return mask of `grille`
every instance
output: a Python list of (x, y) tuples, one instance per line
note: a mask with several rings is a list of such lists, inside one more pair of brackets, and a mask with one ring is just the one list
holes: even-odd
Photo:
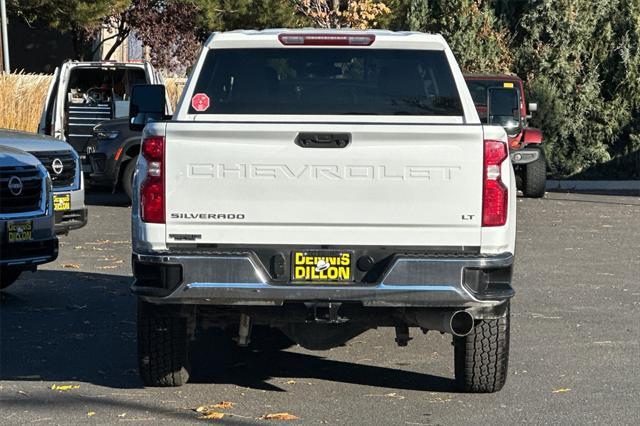
[[(76, 171), (76, 161), (73, 155), (70, 151), (49, 151), (45, 152), (30, 152), (39, 159), (41, 163), (45, 166), (51, 177), (53, 188), (58, 188), (70, 186), (74, 183)], [(56, 159), (59, 159), (63, 166), (62, 170), (59, 174), (54, 171), (53, 164)]]
[[(0, 170), (0, 213), (4, 214), (29, 212), (39, 210), (42, 196), (42, 181), (43, 177), (36, 167), (2, 167)], [(13, 176), (19, 178), (22, 183), (22, 191), (18, 196), (12, 194), (9, 188), (9, 182)]]

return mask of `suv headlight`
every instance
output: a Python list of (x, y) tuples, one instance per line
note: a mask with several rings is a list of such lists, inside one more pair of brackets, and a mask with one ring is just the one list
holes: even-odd
[(114, 130), (116, 131), (104, 131), (100, 130), (95, 132), (96, 136), (97, 139), (104, 140), (112, 140), (116, 139), (120, 135), (120, 131)]

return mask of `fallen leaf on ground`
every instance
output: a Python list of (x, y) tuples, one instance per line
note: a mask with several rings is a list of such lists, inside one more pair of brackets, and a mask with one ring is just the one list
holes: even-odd
[(212, 406), (213, 408), (224, 409), (229, 409), (233, 408), (234, 404), (234, 403), (226, 401), (222, 401)]
[(197, 407), (194, 411), (198, 412), (199, 413), (211, 411), (213, 409), (229, 409), (233, 408), (234, 404), (233, 402), (223, 401), (218, 403), (210, 405), (205, 405)]
[(293, 385), (297, 383), (295, 380), (289, 380), (285, 382), (285, 383), (289, 385)]
[(210, 420), (216, 420), (221, 419), (226, 415), (223, 413), (219, 412), (215, 412), (211, 411), (213, 412), (208, 412), (197, 418), (201, 419), (206, 420), (212, 419)]
[(63, 264), (63, 268), (70, 269), (80, 269), (80, 265), (76, 264)]
[(78, 389), (81, 387), (78, 385), (60, 385), (54, 384), (49, 388), (52, 390), (66, 391), (74, 389)]
[(282, 413), (278, 413), (266, 414), (258, 418), (260, 420), (299, 420), (300, 418), (296, 416), (286, 412), (280, 412)]
[(552, 393), (563, 393), (571, 391), (571, 389), (569, 388), (558, 388), (560, 389), (553, 390)]
[(118, 414), (117, 416), (121, 418), (123, 418), (127, 415), (126, 411), (125, 413)]
[(87, 415), (88, 417), (92, 417), (92, 416), (96, 415), (96, 413), (92, 411), (88, 412)]
[(382, 397), (395, 398), (400, 400), (405, 399), (405, 397), (394, 392), (393, 393), (383, 394), (368, 394), (363, 396), (368, 397)]

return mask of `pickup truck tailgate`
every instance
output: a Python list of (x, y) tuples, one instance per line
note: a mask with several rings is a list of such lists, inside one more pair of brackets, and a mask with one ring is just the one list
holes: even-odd
[[(166, 230), (168, 243), (229, 244), (245, 244), (419, 246), (480, 246), (481, 233), (483, 133), (480, 125), (274, 123), (245, 123), (169, 122), (166, 127)], [(350, 142), (346, 147), (325, 148), (296, 145), (298, 135), (348, 135)]]

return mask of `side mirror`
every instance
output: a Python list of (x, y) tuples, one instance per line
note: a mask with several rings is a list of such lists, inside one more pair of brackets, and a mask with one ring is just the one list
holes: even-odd
[(505, 126), (505, 118), (512, 118), (516, 123), (520, 123), (521, 118), (521, 114), (519, 106), (519, 99), (517, 90), (514, 88), (492, 87), (487, 90), (487, 123), (490, 124), (495, 123)]
[(156, 121), (160, 121), (166, 118), (165, 113), (165, 85), (134, 85), (132, 89), (129, 110), (129, 129), (135, 131), (142, 131), (145, 125), (150, 122)]
[(529, 103), (528, 105), (528, 109), (530, 113), (535, 112), (537, 112), (538, 108), (538, 104), (536, 103)]

